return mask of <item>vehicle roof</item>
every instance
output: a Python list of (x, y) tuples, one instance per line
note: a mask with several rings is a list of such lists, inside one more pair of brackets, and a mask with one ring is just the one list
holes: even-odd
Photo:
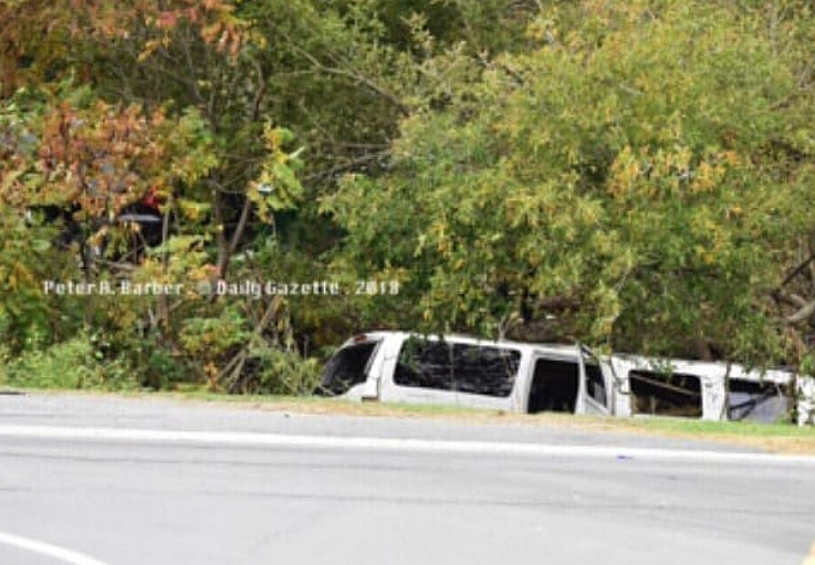
[[(675, 372), (690, 372), (695, 375), (716, 378), (721, 378), (727, 371), (727, 364), (723, 362), (716, 362), (668, 358), (650, 357), (627, 353), (614, 353), (611, 357), (615, 364), (621, 362), (642, 369), (652, 369), (669, 364)], [(513, 348), (532, 353), (558, 355), (556, 356), (576, 357), (577, 349), (575, 344), (557, 344), (513, 341), (509, 340), (489, 340), (462, 334), (451, 333), (443, 335), (445, 340), (478, 345)], [(747, 368), (742, 365), (733, 363), (730, 367), (730, 379), (767, 380), (777, 382), (788, 382), (793, 373), (787, 370), (775, 369), (764, 370)], [(364, 336), (368, 339), (382, 339), (388, 337), (406, 338), (410, 336), (423, 335), (419, 332), (409, 332), (398, 330), (377, 330), (366, 332), (361, 332), (348, 340), (345, 345), (352, 343), (360, 336)], [(438, 338), (437, 334), (428, 334), (429, 338)]]
[[(490, 340), (463, 334), (451, 333), (443, 336), (445, 340), (461, 343), (474, 344), (486, 346), (507, 347), (525, 350), (569, 355), (575, 356), (577, 351), (575, 344), (544, 344), (529, 342), (521, 342), (510, 340)], [(376, 330), (357, 334), (348, 340), (346, 344), (355, 342), (361, 335), (370, 340), (381, 339), (387, 337), (407, 338), (411, 336), (421, 336), (421, 332), (410, 332), (394, 330)], [(438, 339), (438, 334), (428, 334), (427, 338)]]
[[(632, 354), (616, 353), (612, 355), (615, 361), (630, 364), (639, 369), (655, 369), (669, 365), (674, 372), (685, 372), (700, 376), (709, 376), (719, 378), (728, 373), (728, 363), (720, 361), (710, 361), (690, 360), (674, 358), (658, 358)], [(777, 382), (788, 382), (792, 375), (792, 371), (776, 368), (770, 369), (752, 368), (736, 363), (731, 363), (729, 370), (729, 379), (766, 380)]]

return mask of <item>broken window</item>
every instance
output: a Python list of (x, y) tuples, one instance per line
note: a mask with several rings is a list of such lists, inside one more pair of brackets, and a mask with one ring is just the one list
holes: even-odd
[(453, 348), (453, 375), (455, 391), (501, 397), (506, 397), (511, 394), (520, 361), (520, 352), (509, 349), (493, 347), (480, 347), (475, 345), (455, 344)]
[(363, 382), (367, 379), (367, 367), (378, 342), (371, 341), (344, 347), (333, 356), (327, 364), (323, 376), (321, 388), (321, 392), (333, 395), (342, 395), (352, 387)]
[(739, 379), (730, 379), (728, 385), (728, 419), (733, 420), (746, 420), (771, 423), (789, 419), (790, 415), (791, 403), (785, 386), (770, 382), (758, 382)]
[(547, 359), (538, 359), (535, 364), (528, 405), (528, 413), (535, 413), (544, 411), (565, 412), (573, 413), (575, 409), (579, 387), (579, 371), (577, 363)]
[(703, 409), (700, 378), (694, 375), (648, 371), (631, 371), (629, 377), (631, 390), (632, 410), (633, 414), (643, 414), (695, 418), (702, 418)]
[(511, 394), (520, 362), (520, 352), (511, 349), (463, 344), (451, 344), (447, 342), (426, 340), (411, 338), (406, 341), (401, 350), (394, 377), (394, 383), (403, 386), (427, 388), (501, 397), (505, 397)]
[(599, 404), (605, 407), (607, 404), (607, 393), (604, 379), (599, 365), (591, 363), (587, 363), (585, 367), (586, 373), (586, 392), (589, 397)]
[(404, 342), (400, 352), (394, 376), (394, 382), (398, 385), (410, 387), (418, 387), (445, 390), (453, 390), (452, 363), (450, 346), (447, 342), (426, 340), (418, 338), (410, 338)]

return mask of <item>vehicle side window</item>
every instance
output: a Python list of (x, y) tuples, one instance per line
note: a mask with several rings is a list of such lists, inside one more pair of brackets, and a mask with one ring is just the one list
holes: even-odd
[(453, 375), (455, 389), (462, 392), (501, 397), (506, 397), (511, 394), (520, 362), (521, 352), (511, 349), (492, 347), (480, 347), (475, 345), (461, 344), (454, 344), (453, 349)]
[(410, 338), (402, 345), (394, 376), (396, 385), (454, 391), (500, 397), (506, 397), (511, 394), (520, 362), (521, 353), (513, 349), (462, 344), (452, 344), (448, 342), (425, 340), (418, 338)]
[(730, 379), (728, 386), (728, 417), (732, 420), (746, 420), (771, 423), (789, 419), (791, 406), (790, 398), (786, 387), (770, 382), (757, 382), (738, 379)]
[(636, 414), (644, 414), (696, 418), (701, 418), (703, 413), (701, 380), (698, 376), (676, 373), (668, 373), (652, 371), (630, 371), (629, 376), (632, 398), (632, 411)]
[(587, 363), (585, 367), (586, 371), (586, 377), (587, 395), (595, 401), (603, 406), (607, 406), (607, 393), (604, 379), (599, 365), (591, 363)]
[(404, 343), (400, 352), (394, 376), (394, 382), (398, 385), (410, 387), (418, 387), (445, 390), (453, 390), (453, 381), (450, 344), (446, 342), (427, 340), (419, 338), (409, 338)]
[(541, 358), (535, 361), (533, 378), (530, 390), (528, 404), (528, 413), (534, 413), (548, 411), (574, 413), (579, 390), (579, 371), (577, 362), (553, 359)]

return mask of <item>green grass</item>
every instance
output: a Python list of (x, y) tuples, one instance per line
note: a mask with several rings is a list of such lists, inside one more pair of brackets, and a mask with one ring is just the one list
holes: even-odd
[(152, 396), (185, 400), (243, 405), (251, 405), (257, 408), (297, 410), (299, 408), (307, 412), (346, 413), (358, 413), (362, 415), (385, 415), (400, 414), (406, 416), (466, 416), (480, 418), (501, 417), (500, 411), (444, 405), (400, 403), (368, 402), (360, 402), (343, 399), (314, 396), (259, 395), (233, 395), (211, 392), (199, 386), (188, 385), (180, 387), (175, 391), (123, 393), (127, 396)]
[(635, 418), (627, 421), (627, 425), (647, 430), (674, 432), (688, 434), (705, 435), (709, 434), (756, 437), (790, 437), (815, 439), (815, 427), (801, 427), (788, 423), (780, 423), (764, 424), (752, 422), (732, 422), (687, 420), (664, 418)]

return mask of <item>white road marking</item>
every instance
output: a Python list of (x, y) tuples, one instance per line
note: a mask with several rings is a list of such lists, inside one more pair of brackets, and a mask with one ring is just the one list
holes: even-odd
[(108, 565), (103, 562), (78, 552), (70, 550), (57, 546), (39, 541), (11, 534), (0, 532), (0, 543), (43, 555), (53, 558), (64, 563), (68, 563), (74, 565)]
[(147, 429), (64, 427), (14, 425), (0, 425), (0, 437), (63, 440), (107, 441), (141, 443), (240, 445), (252, 447), (312, 448), (342, 450), (362, 450), (476, 454), (570, 457), (630, 460), (708, 462), (772, 465), (815, 465), (815, 456), (797, 456), (762, 453), (642, 448), (619, 446), (553, 445), (538, 443), (500, 442), (392, 438), (294, 435), (241, 432), (177, 431)]

